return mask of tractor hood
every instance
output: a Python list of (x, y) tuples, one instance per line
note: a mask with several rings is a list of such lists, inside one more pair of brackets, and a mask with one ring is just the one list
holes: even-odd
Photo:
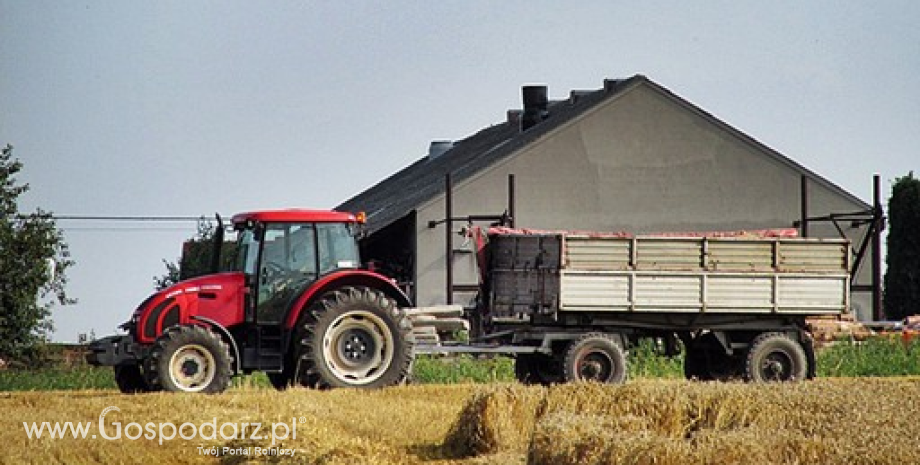
[(166, 328), (176, 325), (192, 324), (204, 318), (228, 328), (244, 321), (245, 278), (243, 273), (232, 272), (202, 276), (183, 281), (153, 294), (136, 309), (130, 321), (124, 325), (140, 343), (152, 343)]

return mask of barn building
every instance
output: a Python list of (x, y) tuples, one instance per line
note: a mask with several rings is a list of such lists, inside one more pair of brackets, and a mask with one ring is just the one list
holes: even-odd
[[(600, 90), (572, 91), (568, 100), (548, 101), (545, 86), (524, 86), (523, 110), (509, 110), (504, 120), (462, 140), (432, 142), (428, 154), (405, 168), (339, 205), (338, 210), (367, 212), (367, 236), (362, 242), (364, 257), (385, 264), (381, 270), (397, 279), (418, 305), (469, 302), (477, 278), (472, 244), (459, 234), (452, 235), (451, 252), (445, 247), (446, 175), (450, 174), (452, 217), (503, 214), (511, 205), (515, 227), (558, 230), (620, 231), (639, 232), (753, 230), (790, 227), (802, 216), (802, 184), (807, 185), (808, 216), (872, 210), (867, 203), (642, 75), (620, 80), (604, 80)], [(853, 292), (852, 305), (861, 319), (870, 319), (871, 292)], [(838, 238), (840, 233), (829, 223), (816, 223), (810, 226), (808, 236)], [(857, 245), (870, 229), (865, 224), (851, 223), (840, 229)], [(446, 285), (448, 256), (452, 256), (451, 291)], [(857, 281), (869, 279), (869, 265), (863, 265)], [(451, 228), (458, 231), (465, 223), (457, 220)], [(509, 200), (509, 175), (513, 175), (512, 195)]]

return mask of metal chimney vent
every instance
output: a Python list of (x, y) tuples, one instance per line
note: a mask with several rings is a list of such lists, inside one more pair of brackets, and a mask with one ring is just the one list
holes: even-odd
[(522, 86), (522, 93), (524, 110), (521, 119), (521, 130), (524, 131), (538, 124), (547, 118), (549, 114), (547, 110), (548, 104), (548, 87), (543, 85)]

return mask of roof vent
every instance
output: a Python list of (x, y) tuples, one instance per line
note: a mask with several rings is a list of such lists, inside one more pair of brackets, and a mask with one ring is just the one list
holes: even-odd
[(546, 119), (549, 115), (547, 110), (548, 104), (548, 87), (543, 85), (522, 86), (523, 108), (523, 113), (521, 117), (521, 130), (525, 131)]
[(583, 98), (593, 93), (593, 91), (587, 90), (570, 90), (570, 104), (575, 104)]
[(618, 79), (603, 79), (603, 88), (606, 92), (611, 93), (616, 92), (619, 88), (623, 81)]
[(454, 145), (454, 141), (444, 140), (440, 140), (436, 141), (432, 141), (429, 148), (428, 157), (431, 160), (435, 159), (439, 157), (448, 151), (452, 149)]

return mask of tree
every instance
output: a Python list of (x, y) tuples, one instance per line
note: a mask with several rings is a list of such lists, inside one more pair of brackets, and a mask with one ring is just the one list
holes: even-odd
[(50, 315), (54, 304), (66, 305), (75, 302), (67, 297), (65, 290), (67, 280), (65, 272), (73, 263), (62, 233), (56, 226), (51, 214), (40, 209), (30, 214), (20, 213), (18, 206), (19, 196), (29, 190), (28, 184), (19, 184), (15, 178), (24, 165), (12, 156), (13, 146), (7, 145), (0, 154), (0, 357), (16, 359), (28, 358), (36, 355), (39, 343), (46, 341), (53, 327)]
[(887, 241), (887, 269), (884, 279), (884, 307), (886, 316), (890, 319), (901, 319), (907, 316), (920, 313), (920, 179), (915, 179), (912, 170), (908, 175), (895, 180), (888, 206), (888, 213), (890, 226)]
[[(214, 235), (216, 231), (216, 225), (202, 217), (198, 221), (197, 234), (183, 243), (182, 254), (176, 263), (162, 260), (167, 269), (166, 275), (154, 278), (154, 284), (158, 291), (184, 280), (212, 273), (212, 259)], [(235, 244), (231, 242), (224, 242), (222, 247), (220, 269), (224, 270), (228, 269), (235, 252)]]

